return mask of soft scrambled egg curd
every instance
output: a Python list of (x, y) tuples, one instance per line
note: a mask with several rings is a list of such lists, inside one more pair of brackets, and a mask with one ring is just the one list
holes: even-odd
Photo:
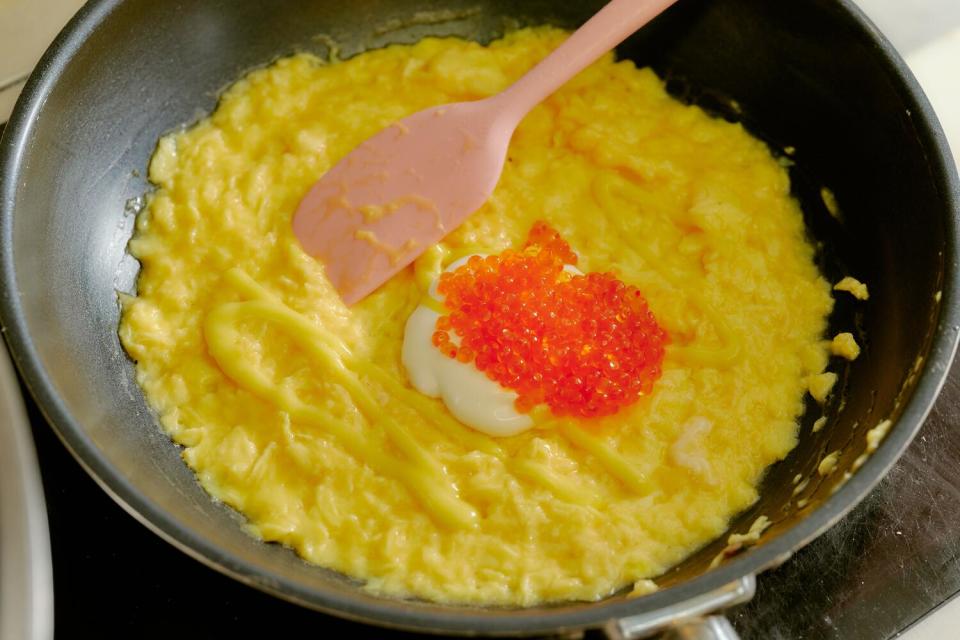
[[(830, 342), (822, 340), (832, 303), (829, 284), (818, 273), (786, 172), (764, 144), (734, 125), (670, 98), (654, 72), (605, 56), (532, 111), (515, 133), (501, 180), (489, 201), (443, 241), (361, 303), (347, 309), (324, 277), (324, 266), (302, 251), (291, 229), (292, 213), (313, 182), (361, 141), (404, 116), (438, 103), (478, 99), (502, 90), (563, 41), (566, 32), (541, 27), (517, 31), (487, 46), (462, 40), (429, 38), (411, 46), (392, 46), (333, 63), (300, 54), (251, 73), (227, 90), (211, 117), (160, 140), (148, 171), (155, 186), (128, 248), (142, 265), (135, 297), (124, 297), (120, 335), (150, 404), (207, 491), (244, 514), (257, 537), (290, 546), (306, 560), (357, 578), (375, 593), (453, 603), (523, 606), (558, 600), (595, 600), (663, 572), (726, 531), (731, 518), (754, 503), (763, 471), (795, 447), (807, 387), (826, 367)], [(605, 418), (558, 421), (534, 409), (532, 429), (497, 438), (463, 425), (440, 400), (415, 391), (401, 360), (406, 323), (440, 273), (462, 256), (497, 253), (521, 245), (533, 222), (547, 220), (577, 252), (583, 272), (610, 272), (641, 291), (669, 337), (660, 379), (642, 399)]]

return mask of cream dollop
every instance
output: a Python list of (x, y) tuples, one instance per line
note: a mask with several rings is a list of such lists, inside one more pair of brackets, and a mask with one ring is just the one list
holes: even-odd
[[(490, 379), (472, 363), (463, 363), (445, 355), (431, 343), (439, 313), (422, 303), (411, 315), (406, 324), (402, 353), (402, 362), (414, 387), (424, 395), (441, 398), (452, 414), (461, 422), (488, 435), (502, 437), (515, 435), (531, 428), (534, 424), (529, 415), (517, 412), (514, 404), (518, 394)], [(471, 255), (451, 263), (446, 270), (453, 271), (465, 263)], [(436, 292), (437, 281), (433, 281), (428, 294), (442, 304), (442, 300)], [(457, 338), (454, 334), (452, 341), (456, 342)]]

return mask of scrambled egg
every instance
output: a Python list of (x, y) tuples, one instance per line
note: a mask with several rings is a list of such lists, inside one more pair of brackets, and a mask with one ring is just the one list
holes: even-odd
[(832, 217), (838, 220), (842, 218), (838, 203), (835, 194), (829, 189), (824, 186), (821, 190), (821, 198), (827, 210)]
[[(140, 217), (129, 251), (143, 264), (136, 297), (124, 298), (120, 334), (146, 396), (206, 490), (244, 514), (256, 536), (287, 545), (307, 560), (361, 579), (375, 593), (448, 602), (522, 606), (557, 600), (594, 600), (658, 575), (725, 531), (731, 517), (754, 503), (764, 470), (795, 447), (808, 377), (820, 374), (826, 362), (825, 319), (833, 306), (829, 284), (819, 276), (787, 175), (765, 146), (742, 129), (671, 99), (653, 72), (606, 56), (532, 111), (516, 132), (501, 181), (491, 199), (444, 243), (355, 307), (345, 308), (325, 278), (322, 265), (303, 253), (291, 230), (291, 215), (313, 181), (365, 138), (398, 119), (433, 104), (481, 98), (503, 89), (563, 41), (565, 32), (543, 28), (518, 31), (486, 47), (457, 39), (427, 39), (411, 46), (393, 46), (334, 63), (299, 54), (252, 73), (228, 89), (211, 117), (161, 140), (148, 170), (156, 189)], [(650, 395), (614, 416), (589, 423), (541, 427), (515, 437), (494, 439), (461, 426), (440, 403), (411, 391), (399, 359), (405, 321), (424, 295), (420, 285), (465, 251), (498, 252), (521, 242), (536, 219), (545, 219), (568, 239), (589, 272), (611, 270), (643, 291), (656, 317), (672, 336), (663, 375)]]
[(861, 282), (852, 276), (847, 276), (834, 285), (833, 289), (837, 291), (844, 291), (849, 293), (859, 300), (863, 301), (869, 299), (869, 293), (867, 285)]
[(829, 475), (835, 471), (841, 454), (840, 449), (829, 454), (822, 459), (818, 466), (818, 475), (825, 476)]
[(832, 372), (826, 372), (809, 376), (808, 381), (808, 389), (811, 396), (821, 405), (825, 404), (830, 393), (838, 380), (837, 374)]
[(860, 348), (852, 334), (848, 332), (843, 332), (836, 335), (831, 342), (830, 349), (833, 355), (842, 357), (849, 361), (855, 360), (860, 355)]

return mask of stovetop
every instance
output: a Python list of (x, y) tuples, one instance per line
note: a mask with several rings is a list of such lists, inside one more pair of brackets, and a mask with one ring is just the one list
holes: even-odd
[[(960, 424), (960, 365), (954, 367), (941, 397), (916, 440), (887, 477), (851, 514), (780, 568), (759, 577), (756, 599), (731, 615), (744, 640), (758, 639), (876, 640), (891, 638), (960, 590)], [(28, 397), (26, 403), (36, 443), (49, 511), (55, 587), (55, 626), (58, 638), (247, 637), (257, 631), (274, 634), (281, 630), (304, 630), (324, 636), (401, 640), (418, 636), (367, 627), (303, 609), (242, 585), (189, 558), (140, 525), (109, 498), (69, 455)]]
[[(960, 591), (960, 416), (960, 365), (954, 366), (941, 397), (914, 443), (886, 478), (851, 514), (780, 568), (760, 576), (755, 600), (730, 615), (743, 639), (890, 639)], [(386, 640), (412, 639), (420, 636), (371, 628), (303, 609), (246, 587), (189, 558), (140, 525), (109, 498), (69, 455), (42, 417), (29, 396), (26, 400), (46, 492), (54, 565), (56, 637), (60, 638), (212, 638), (306, 631), (324, 637), (380, 638)], [(916, 6), (896, 0), (870, 0), (871, 7), (889, 7), (904, 14), (881, 25), (886, 29), (927, 15), (960, 17), (954, 0), (926, 0)], [(957, 127), (960, 117), (943, 123)], [(65, 7), (78, 0), (57, 0)]]

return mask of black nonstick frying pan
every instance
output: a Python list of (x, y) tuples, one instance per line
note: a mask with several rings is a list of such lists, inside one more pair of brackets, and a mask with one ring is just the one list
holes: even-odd
[[(760, 501), (730, 525), (741, 532), (761, 513), (775, 521), (758, 545), (709, 570), (725, 540), (717, 540), (656, 581), (663, 589), (646, 597), (523, 609), (481, 609), (377, 598), (338, 574), (305, 564), (287, 549), (258, 542), (241, 531), (239, 516), (204, 493), (145, 403), (116, 335), (118, 316), (116, 292), (133, 288), (138, 264), (124, 252), (134, 222), (126, 203), (150, 189), (143, 176), (158, 137), (211, 111), (219, 91), (248, 70), (302, 49), (325, 55), (330, 41), (339, 43), (343, 57), (394, 42), (412, 42), (428, 34), (463, 36), (487, 41), (516, 25), (548, 23), (574, 28), (600, 7), (599, 1), (498, 0), (190, 1), (94, 0), (81, 11), (47, 52), (28, 84), (0, 143), (0, 317), (13, 358), (47, 417), (64, 442), (101, 485), (143, 523), (190, 555), (246, 583), (303, 605), (371, 623), (428, 631), (469, 634), (526, 635), (605, 626), (612, 636), (641, 637), (680, 623), (704, 637), (729, 637), (721, 619), (700, 617), (751, 596), (755, 575), (784, 561), (850, 510), (883, 476), (919, 429), (945, 377), (956, 346), (960, 316), (956, 262), (960, 190), (955, 166), (933, 112), (900, 57), (849, 0), (684, 0), (619, 48), (619, 55), (656, 68), (675, 95), (742, 124), (777, 150), (795, 146), (791, 174), (828, 279), (852, 273), (870, 284), (871, 299), (861, 305), (839, 295), (831, 329), (856, 327), (865, 352), (843, 370), (824, 430), (811, 434), (812, 411), (804, 418), (799, 446), (765, 476)], [(849, 479), (846, 474), (866, 448), (865, 433), (887, 417), (895, 424), (877, 451)], [(838, 471), (822, 479), (814, 470), (825, 453), (841, 449)], [(843, 217), (831, 217), (820, 197), (824, 185), (836, 194)], [(793, 496), (795, 475), (815, 478), (798, 498)]]

